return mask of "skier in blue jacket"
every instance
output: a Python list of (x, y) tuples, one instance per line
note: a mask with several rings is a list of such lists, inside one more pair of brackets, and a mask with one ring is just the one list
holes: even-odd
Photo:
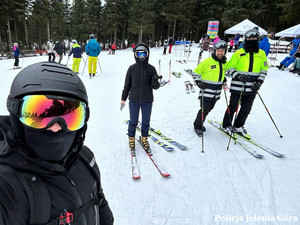
[(260, 42), (259, 44), (259, 48), (265, 51), (266, 55), (267, 56), (268, 56), (270, 49), (270, 44), (268, 39), (269, 38), (265, 36)]
[(96, 36), (93, 34), (90, 35), (90, 40), (86, 46), (85, 49), (87, 55), (89, 55), (88, 60), (88, 72), (90, 77), (94, 77), (95, 75), (97, 66), (96, 65), (98, 57), (101, 51), (101, 48), (99, 44), (96, 40)]

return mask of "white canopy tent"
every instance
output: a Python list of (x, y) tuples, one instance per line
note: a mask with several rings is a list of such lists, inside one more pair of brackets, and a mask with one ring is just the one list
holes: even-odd
[(259, 31), (260, 35), (267, 35), (267, 31), (257, 25), (249, 20), (247, 19), (245, 19), (245, 20), (226, 30), (225, 33), (225, 34), (229, 34), (234, 35), (238, 33), (241, 35), (244, 35), (246, 31), (247, 31), (257, 26), (258, 27), (259, 27)]
[(284, 30), (275, 34), (275, 37), (296, 37), (296, 35), (300, 35), (300, 24), (296, 25), (287, 29)]

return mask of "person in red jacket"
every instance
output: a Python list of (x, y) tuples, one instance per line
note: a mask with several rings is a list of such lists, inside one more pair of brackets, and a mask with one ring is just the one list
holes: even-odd
[(114, 41), (112, 45), (111, 46), (113, 56), (114, 54), (115, 56), (116, 46), (115, 42)]

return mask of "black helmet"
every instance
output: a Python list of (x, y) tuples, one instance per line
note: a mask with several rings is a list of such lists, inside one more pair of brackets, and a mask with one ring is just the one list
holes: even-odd
[(246, 39), (251, 37), (255, 37), (259, 40), (260, 35), (258, 31), (259, 30), (253, 29), (248, 30), (245, 34), (244, 37), (244, 39)]
[(96, 37), (94, 34), (90, 34), (89, 38), (91, 39), (95, 39)]
[(67, 67), (63, 65), (55, 63), (43, 62), (39, 62), (31, 65), (20, 71), (13, 81), (11, 87), (10, 91), (9, 98), (21, 98), (26, 95), (35, 93), (40, 94), (42, 93), (60, 95), (70, 97), (81, 100), (88, 104), (88, 98), (87, 93), (85, 87), (83, 83), (80, 79), (77, 74)]
[(217, 49), (224, 49), (225, 51), (225, 55), (227, 51), (227, 45), (225, 41), (221, 40), (217, 42), (216, 42), (213, 47), (213, 53), (215, 54)]
[[(83, 83), (80, 79), (77, 74), (67, 67), (60, 64), (48, 62), (39, 62), (41, 63), (36, 63), (29, 66), (20, 71), (15, 78), (12, 83), (9, 95), (7, 101), (7, 108), (9, 112), (13, 130), (17, 139), (24, 143), (25, 139), (24, 134), (24, 128), (17, 115), (18, 115), (20, 104), (20, 99), (29, 94), (49, 94), (78, 99), (86, 103), (87, 109), (86, 123), (89, 117), (88, 100), (87, 92)], [(76, 137), (74, 140), (73, 145), (82, 146), (87, 128), (87, 123), (82, 128), (76, 131)]]
[(57, 41), (56, 40), (56, 44), (59, 44), (61, 42)]

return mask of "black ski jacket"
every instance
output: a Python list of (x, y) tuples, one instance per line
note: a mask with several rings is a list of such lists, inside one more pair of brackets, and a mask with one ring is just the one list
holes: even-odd
[(156, 69), (148, 63), (149, 55), (149, 47), (145, 44), (137, 44), (136, 49), (140, 45), (145, 45), (148, 49), (148, 57), (143, 61), (139, 61), (135, 56), (136, 63), (129, 67), (126, 75), (124, 88), (122, 94), (122, 100), (126, 101), (129, 94), (129, 101), (140, 102), (153, 102), (154, 98), (153, 97), (153, 89), (157, 89), (160, 87), (160, 83), (158, 82)]
[[(19, 143), (14, 143), (10, 120), (8, 116), (1, 116), (0, 121), (0, 222), (1, 225), (58, 224), (58, 218), (62, 215), (66, 215), (66, 212), (73, 213), (74, 218), (68, 217), (74, 221), (69, 224), (76, 225), (113, 225), (113, 216), (102, 190), (100, 182), (100, 174), (92, 153), (87, 147), (83, 146), (77, 156), (71, 155), (70, 163), (67, 168), (59, 164), (51, 163), (29, 157)], [(91, 156), (89, 165), (83, 158), (82, 152), (85, 152)], [(83, 210), (83, 206), (87, 206), (97, 195), (99, 200), (98, 204), (92, 204)], [(91, 171), (98, 173), (98, 179)]]

